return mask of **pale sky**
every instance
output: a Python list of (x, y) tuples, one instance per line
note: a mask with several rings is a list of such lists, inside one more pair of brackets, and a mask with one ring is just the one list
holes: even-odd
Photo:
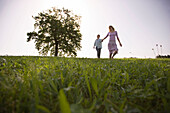
[[(114, 57), (119, 58), (129, 57), (148, 58), (155, 58), (152, 48), (154, 48), (157, 55), (157, 51), (156, 44), (162, 45), (162, 54), (166, 55), (170, 53), (170, 0), (0, 0), (0, 55), (18, 55), (20, 56), (25, 55), (34, 56), (39, 54), (35, 47), (34, 41), (27, 42), (27, 32), (32, 32), (34, 29), (34, 20), (31, 15), (36, 16), (38, 13), (51, 8), (52, 7), (65, 8), (73, 11), (73, 13), (82, 16), (81, 21), (81, 27), (82, 39), (81, 43), (82, 47), (81, 51), (78, 51), (78, 57), (97, 58), (97, 53), (95, 49), (93, 49), (94, 42), (98, 33), (103, 39), (107, 34), (109, 25), (112, 25), (118, 33), (121, 42), (124, 47), (120, 47), (118, 41), (117, 42), (119, 53)], [(103, 47), (101, 51), (101, 58), (109, 58), (109, 53), (107, 45), (110, 38), (107, 38), (102, 45)], [(161, 50), (159, 46), (159, 52), (161, 55)]]

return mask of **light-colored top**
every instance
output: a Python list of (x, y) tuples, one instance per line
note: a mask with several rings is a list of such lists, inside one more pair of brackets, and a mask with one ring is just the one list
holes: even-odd
[(95, 46), (98, 48), (102, 48), (102, 39), (96, 39), (94, 45)]

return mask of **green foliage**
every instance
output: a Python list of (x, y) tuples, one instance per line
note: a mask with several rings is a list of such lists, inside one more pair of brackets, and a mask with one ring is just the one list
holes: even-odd
[(63, 90), (61, 89), (59, 92), (59, 96), (60, 108), (62, 112), (63, 113), (71, 113), (70, 107), (65, 95)]
[(50, 55), (60, 56), (64, 56), (66, 53), (68, 57), (69, 56), (75, 56), (77, 55), (76, 51), (81, 49), (81, 45), (80, 43), (82, 39), (81, 38), (82, 36), (80, 32), (80, 16), (75, 15), (70, 11), (67, 9), (59, 9), (53, 8), (46, 11), (41, 12), (37, 15), (39, 16), (32, 17), (35, 19), (34, 30), (33, 32), (28, 32), (27, 35), (28, 36), (27, 41), (28, 42), (32, 40), (35, 40), (35, 46), (39, 53), (43, 55), (47, 55), (50, 50)]
[(13, 57), (2, 56), (4, 57), (0, 57), (0, 113), (6, 113), (10, 112), (15, 113), (63, 113), (67, 112), (76, 113), (145, 113), (168, 113), (170, 104), (170, 59), (116, 59), (112, 60), (108, 59), (63, 58), (57, 57)]

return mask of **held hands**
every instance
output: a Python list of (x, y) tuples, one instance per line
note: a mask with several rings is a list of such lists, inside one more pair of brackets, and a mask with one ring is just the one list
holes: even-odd
[(101, 41), (102, 43), (104, 39), (102, 39)]

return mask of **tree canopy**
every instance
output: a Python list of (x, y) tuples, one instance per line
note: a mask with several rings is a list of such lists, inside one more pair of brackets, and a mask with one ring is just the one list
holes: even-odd
[(33, 17), (35, 20), (34, 29), (32, 32), (28, 32), (27, 35), (28, 36), (27, 41), (28, 42), (32, 40), (35, 40), (35, 46), (39, 53), (43, 55), (47, 55), (49, 51), (50, 53), (50, 55), (61, 56), (67, 55), (68, 56), (77, 56), (77, 55), (76, 51), (81, 49), (81, 45), (82, 35), (80, 32), (80, 18), (82, 17), (73, 14), (72, 11), (63, 8), (63, 9), (52, 8), (52, 9), (47, 10), (39, 13), (38, 16), (33, 16)]

